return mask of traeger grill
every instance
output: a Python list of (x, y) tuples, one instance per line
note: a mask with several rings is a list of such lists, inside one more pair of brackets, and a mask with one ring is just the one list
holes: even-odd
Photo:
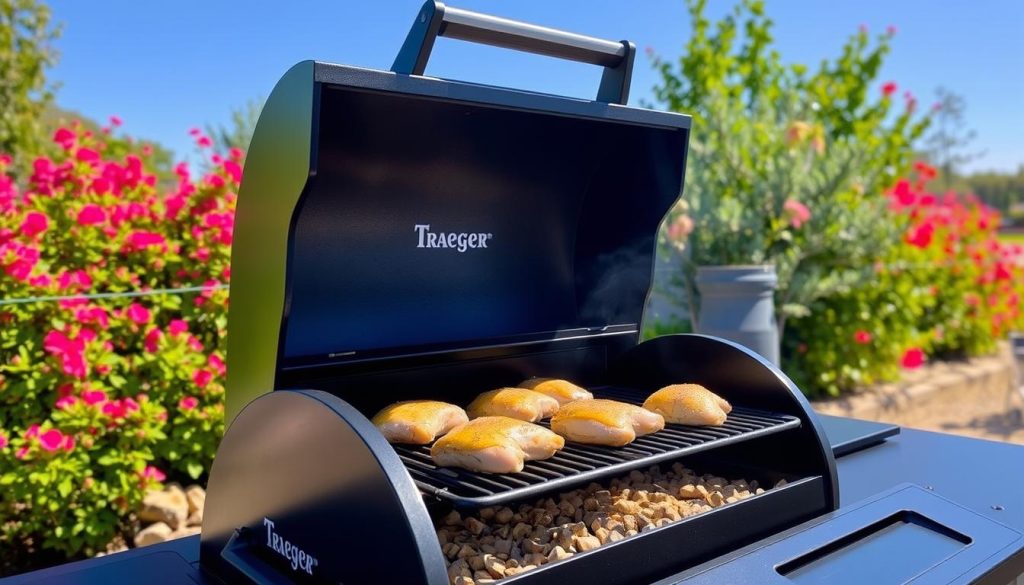
[[(504, 584), (987, 582), (1005, 585), (1024, 573), (1024, 458), (1020, 447), (939, 435), (856, 421), (815, 416), (795, 384), (771, 364), (735, 343), (698, 335), (670, 335), (638, 343), (640, 318), (650, 289), (657, 228), (682, 189), (690, 117), (625, 107), (635, 47), (630, 42), (610, 42), (426, 3), (390, 72), (307, 61), (286, 72), (266, 103), (250, 147), (237, 212), (230, 319), (228, 415), (232, 419), (210, 475), (202, 536), (24, 576), (22, 582), (281, 583), (449, 583), (448, 560), (436, 533), (453, 511), (465, 516), (536, 502), (590, 484), (606, 487), (631, 473), (683, 465), (698, 472), (759, 482), (765, 491), (500, 580)], [(728, 399), (736, 408), (721, 427), (671, 426), (620, 449), (569, 444), (549, 460), (529, 462), (520, 474), (488, 474), (435, 466), (426, 447), (390, 446), (367, 417), (399, 399), (430, 398), (465, 405), (477, 394), (533, 376), (568, 378), (605, 397), (639, 404), (666, 383), (699, 382)], [(597, 100), (572, 99), (424, 77), (423, 70), (436, 36), (448, 36), (604, 66)]]

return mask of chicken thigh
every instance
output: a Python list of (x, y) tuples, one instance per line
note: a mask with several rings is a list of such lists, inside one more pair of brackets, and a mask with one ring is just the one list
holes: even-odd
[(655, 432), (664, 429), (664, 420), (662, 416), (635, 405), (603, 399), (577, 401), (566, 404), (552, 417), (551, 428), (560, 435), (574, 442), (611, 446), (623, 446), (632, 442), (639, 436)]
[(470, 418), (476, 418), (484, 416), (504, 416), (530, 422), (535, 422), (552, 415), (558, 410), (559, 404), (557, 400), (539, 392), (522, 388), (514, 388), (508, 387), (482, 393), (466, 408)]
[(732, 406), (724, 399), (698, 384), (676, 384), (664, 387), (649, 396), (645, 402), (644, 407), (663, 416), (667, 422), (686, 425), (703, 426), (718, 426), (724, 423)]
[(494, 473), (514, 473), (522, 471), (525, 461), (548, 459), (564, 446), (564, 439), (546, 428), (527, 422), (503, 416), (483, 416), (472, 420), (453, 429), (435, 442), (431, 449), (431, 457), (437, 465), (447, 467), (459, 467), (474, 471)]
[(585, 389), (563, 379), (543, 378), (531, 378), (519, 384), (519, 387), (533, 390), (542, 393), (555, 399), (562, 405), (575, 400), (586, 399), (592, 399), (594, 395)]
[(414, 400), (395, 403), (384, 408), (373, 417), (372, 421), (390, 443), (429, 444), (438, 436), (446, 433), (456, 426), (469, 420), (464, 410), (456, 405), (430, 400)]

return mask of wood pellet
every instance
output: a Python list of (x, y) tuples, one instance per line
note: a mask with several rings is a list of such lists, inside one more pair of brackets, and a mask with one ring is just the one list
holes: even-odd
[(665, 525), (764, 492), (756, 481), (730, 480), (712, 475), (698, 475), (677, 462), (666, 472), (655, 466), (644, 472), (634, 470), (626, 477), (614, 479), (606, 487), (593, 482), (586, 487), (559, 494), (557, 499), (547, 498), (515, 507), (487, 507), (465, 515), (454, 510), (437, 522), (437, 538), (446, 561), (449, 580), (452, 585), (482, 585), (525, 572)]

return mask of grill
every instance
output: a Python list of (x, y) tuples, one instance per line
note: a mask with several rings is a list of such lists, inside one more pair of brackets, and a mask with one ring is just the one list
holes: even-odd
[[(935, 495), (896, 495), (878, 505), (841, 511), (836, 463), (819, 421), (797, 387), (776, 367), (739, 345), (702, 335), (671, 335), (640, 341), (640, 324), (650, 289), (658, 228), (682, 189), (690, 126), (688, 116), (626, 107), (635, 47), (428, 3), (418, 15), (390, 72), (309, 61), (287, 71), (268, 98), (253, 136), (239, 195), (232, 262), (227, 413), (231, 421), (210, 474), (199, 557), (204, 574), (228, 583), (413, 583), (466, 585), (503, 575), (502, 584), (637, 583), (704, 574), (700, 563), (717, 563), (774, 538), (784, 549), (809, 522), (825, 527), (819, 541), (851, 542), (869, 526), (923, 525), (908, 510), (972, 536), (971, 554), (1007, 546), (1007, 534), (935, 516)], [(501, 475), (435, 467), (425, 447), (391, 446), (368, 419), (383, 406), (404, 399), (436, 399), (466, 406), (479, 393), (536, 376), (571, 379), (602, 397), (638, 404), (664, 384), (702, 383), (735, 406), (723, 427), (672, 426), (618, 449), (571, 444), (548, 460), (529, 462), (521, 473)], [(596, 100), (581, 100), (433, 78), (423, 75), (433, 44), (439, 35), (594, 64), (604, 68)], [(803, 579), (836, 555), (807, 546), (755, 564), (766, 569), (754, 582)], [(848, 565), (849, 572), (883, 562)]]
[[(735, 408), (722, 427), (692, 427), (670, 424), (661, 432), (641, 437), (624, 448), (609, 448), (570, 443), (548, 460), (527, 462), (522, 473), (498, 475), (467, 472), (459, 469), (437, 467), (430, 458), (428, 446), (396, 445), (395, 449), (421, 491), (427, 495), (450, 501), (457, 506), (478, 507), (505, 503), (607, 477), (611, 474), (620, 474), (707, 450), (752, 439), (798, 427), (801, 421), (795, 416), (779, 415), (743, 408)], [(594, 396), (638, 404), (637, 393), (622, 389), (604, 387), (592, 389)]]

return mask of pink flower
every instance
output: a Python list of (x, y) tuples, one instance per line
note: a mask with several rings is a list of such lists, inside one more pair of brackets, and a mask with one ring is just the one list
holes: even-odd
[(195, 408), (198, 404), (198, 399), (193, 396), (187, 396), (182, 398), (179, 402), (179, 408), (184, 411), (189, 411)]
[(805, 205), (793, 199), (787, 199), (783, 206), (784, 210), (790, 215), (790, 222), (793, 227), (798, 229), (811, 218), (811, 212)]
[(158, 246), (166, 248), (164, 236), (157, 233), (139, 230), (131, 232), (125, 239), (125, 248), (130, 251), (133, 250), (142, 250), (154, 246)]
[(138, 303), (132, 303), (127, 310), (127, 316), (134, 322), (141, 325), (149, 322), (151, 318), (150, 311), (140, 304)]
[(909, 369), (919, 368), (924, 363), (925, 359), (924, 352), (919, 348), (911, 348), (906, 350), (901, 359), (901, 363), (902, 367)]
[(105, 392), (101, 390), (89, 391), (88, 390), (81, 393), (82, 399), (87, 405), (92, 406), (103, 403), (107, 400), (107, 396)]
[(231, 160), (223, 161), (223, 166), (225, 170), (235, 183), (240, 183), (242, 176), (242, 167), (236, 162)]
[(42, 233), (48, 229), (49, 219), (44, 213), (34, 211), (27, 214), (20, 227), (20, 230), (23, 235), (30, 238)]
[(134, 400), (130, 398), (119, 400), (112, 400), (104, 404), (102, 408), (102, 413), (115, 419), (120, 419), (125, 417), (132, 412), (137, 411), (139, 407), (138, 403)]
[(200, 135), (201, 134), (201, 130), (196, 127), (192, 127), (188, 132), (189, 135), (195, 137)]
[(88, 375), (88, 366), (84, 357), (85, 343), (88, 339), (87, 331), (94, 336), (96, 334), (84, 328), (76, 339), (69, 338), (59, 331), (54, 330), (49, 332), (44, 339), (44, 349), (53, 355), (61, 359), (62, 367), (65, 373), (83, 380)]
[(219, 375), (223, 376), (226, 372), (226, 364), (218, 355), (214, 354), (210, 354), (208, 357), (208, 365), (216, 371)]
[(61, 146), (64, 150), (68, 150), (72, 148), (76, 139), (76, 135), (72, 131), (62, 127), (57, 129), (53, 137), (53, 141)]
[(870, 332), (863, 330), (857, 330), (854, 335), (854, 341), (859, 344), (867, 344), (871, 342), (872, 336)]
[(203, 388), (208, 385), (211, 381), (213, 376), (211, 372), (203, 369), (199, 369), (194, 372), (193, 377), (193, 381), (199, 388)]
[(931, 243), (933, 239), (935, 228), (934, 224), (929, 222), (912, 228), (908, 232), (905, 238), (906, 242), (913, 246), (921, 248), (927, 248)]
[(229, 151), (229, 157), (236, 161), (240, 161), (244, 158), (245, 152), (241, 149), (236, 147), (232, 147)]
[(212, 146), (212, 141), (209, 137), (205, 136), (199, 136), (196, 140), (196, 144), (201, 148), (206, 148)]
[(101, 329), (106, 330), (109, 326), (109, 317), (105, 308), (98, 306), (93, 307), (76, 309), (75, 317), (81, 324), (97, 324)]
[(891, 97), (897, 90), (897, 85), (894, 81), (889, 81), (882, 85), (881, 91), (884, 97)]
[(43, 449), (49, 452), (53, 452), (62, 447), (65, 443), (64, 435), (58, 429), (51, 429), (38, 436), (38, 442)]
[(100, 206), (95, 204), (86, 204), (79, 212), (76, 219), (80, 225), (93, 225), (103, 223), (106, 219), (106, 215)]
[(0, 449), (1, 449), (5, 448), (8, 444), (8, 440), (6, 436), (3, 432), (0, 432)]
[(143, 470), (138, 473), (143, 480), (153, 480), (160, 483), (166, 479), (166, 475), (159, 469), (153, 466), (146, 466)]
[(147, 332), (144, 339), (144, 346), (146, 351), (150, 353), (154, 353), (158, 350), (159, 342), (163, 335), (162, 331), (158, 328), (154, 327)]
[(24, 439), (31, 439), (37, 437), (39, 434), (40, 426), (37, 424), (31, 424), (26, 430), (24, 434)]
[(70, 406), (71, 406), (77, 402), (77, 398), (73, 396), (66, 396), (58, 399), (55, 403), (55, 408), (62, 410)]
[(122, 119), (115, 115), (109, 116), (109, 120), (112, 126), (117, 127), (121, 126), (123, 123)]
[(174, 319), (170, 321), (168, 326), (168, 330), (170, 334), (176, 336), (180, 334), (184, 333), (188, 331), (188, 324), (186, 321), (179, 319)]
[(96, 150), (82, 147), (77, 150), (75, 156), (78, 161), (91, 163), (100, 161), (100, 154)]
[(897, 31), (897, 27), (893, 25), (888, 25), (886, 29), (886, 34), (890, 36), (896, 35)]

